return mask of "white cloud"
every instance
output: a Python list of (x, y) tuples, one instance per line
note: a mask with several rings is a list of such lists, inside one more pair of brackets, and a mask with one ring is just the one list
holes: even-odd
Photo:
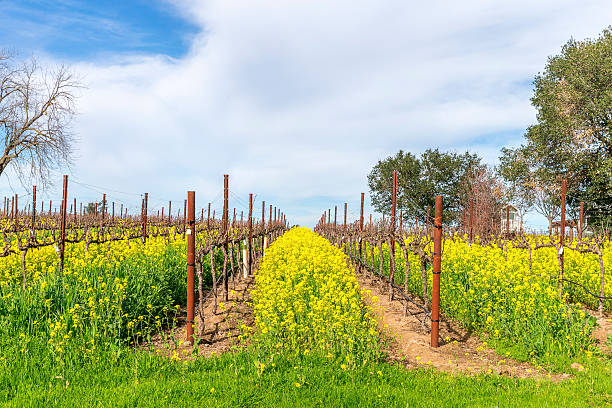
[[(89, 87), (79, 102), (80, 113), (75, 128), (81, 139), (74, 175), (79, 179), (124, 191), (149, 191), (161, 197), (182, 198), (185, 190), (194, 188), (206, 202), (220, 192), (223, 172), (231, 173), (231, 189), (245, 201), (249, 191), (281, 205), (294, 221), (311, 224), (319, 217), (321, 197), (341, 203), (366, 191), (366, 175), (374, 162), (401, 149), (418, 152), (437, 145), (444, 149), (471, 149), (494, 161), (498, 143), (486, 143), (486, 134), (517, 134), (536, 119), (529, 102), (531, 79), (570, 37), (596, 36), (610, 21), (612, 3), (604, 1), (489, 2), (323, 1), (294, 2), (264, 1), (174, 1), (179, 12), (203, 28), (186, 56), (176, 61), (162, 56), (138, 56), (100, 63), (82, 62), (74, 68), (84, 75)], [(312, 203), (304, 206), (297, 199)]]

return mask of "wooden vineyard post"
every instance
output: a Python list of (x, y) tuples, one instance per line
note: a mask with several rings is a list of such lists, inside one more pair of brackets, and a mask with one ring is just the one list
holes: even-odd
[(61, 224), (60, 247), (60, 268), (63, 273), (64, 266), (65, 248), (66, 226), (66, 213), (67, 195), (68, 175), (63, 175), (63, 197), (61, 205)]
[(562, 184), (561, 210), (560, 231), (559, 252), (558, 259), (560, 270), (558, 285), (559, 289), (559, 298), (561, 298), (563, 290), (564, 268), (564, 251), (565, 229), (566, 205), (566, 194), (567, 184), (566, 179), (563, 179)]
[(193, 332), (194, 314), (194, 280), (195, 258), (195, 191), (188, 191), (188, 203), (187, 207), (188, 213), (188, 223), (186, 232), (187, 240), (187, 331), (187, 341), (188, 345), (194, 344)]
[(437, 348), (439, 345), (439, 316), (440, 294), (441, 255), (442, 219), (442, 196), (438, 194), (435, 198), (434, 235), (434, 246), (432, 272), (432, 298), (431, 321), (431, 347)]

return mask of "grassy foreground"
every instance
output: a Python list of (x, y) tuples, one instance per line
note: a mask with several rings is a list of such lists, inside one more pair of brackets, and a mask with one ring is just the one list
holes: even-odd
[[(606, 406), (612, 404), (612, 366), (593, 359), (585, 372), (578, 373), (574, 379), (558, 383), (487, 376), (470, 377), (450, 375), (424, 369), (408, 370), (386, 363), (375, 363), (346, 370), (319, 357), (287, 358), (279, 354), (273, 358), (260, 356), (256, 350), (250, 350), (208, 359), (199, 359), (189, 362), (176, 362), (145, 352), (130, 352), (112, 366), (87, 365), (72, 375), (68, 386), (61, 378), (52, 383), (36, 383), (15, 393), (0, 384), (1, 406), (103, 406), (174, 407), (195, 406), (240, 407), (275, 406), (375, 407), (435, 407), (491, 406), (518, 407), (565, 407)], [(263, 373), (258, 363), (267, 362)]]

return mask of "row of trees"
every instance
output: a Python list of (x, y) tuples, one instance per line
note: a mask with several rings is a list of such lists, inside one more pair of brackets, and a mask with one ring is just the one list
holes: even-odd
[(500, 211), (505, 204), (514, 204), (521, 216), (532, 209), (541, 214), (551, 223), (559, 216), (561, 179), (567, 179), (567, 198), (570, 215), (577, 213), (580, 201), (584, 202), (585, 213), (592, 226), (605, 225), (612, 220), (612, 28), (607, 28), (597, 39), (580, 41), (570, 40), (564, 46), (560, 54), (549, 58), (544, 71), (535, 77), (532, 104), (537, 109), (537, 123), (527, 129), (523, 143), (517, 149), (502, 148), (499, 165), (495, 168), (486, 167), (478, 156), (467, 152), (462, 154), (428, 149), (419, 157), (402, 151), (377, 163), (369, 174), (368, 179), (373, 206), (378, 212), (390, 213), (391, 172), (398, 169), (400, 176), (398, 182), (398, 203), (407, 219), (424, 219), (426, 206), (432, 206), (434, 194), (442, 194), (445, 200), (445, 220), (454, 225), (462, 224), (466, 219), (472, 199), (478, 203), (478, 219), (482, 222), (477, 227), (479, 233), (499, 231)]

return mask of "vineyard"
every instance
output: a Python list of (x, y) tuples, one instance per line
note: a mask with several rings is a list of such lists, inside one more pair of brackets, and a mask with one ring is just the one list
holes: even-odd
[[(290, 228), (283, 212), (261, 202), (261, 218), (255, 220), (253, 194), (249, 197), (247, 217), (230, 216), (228, 178), (224, 179), (222, 218), (201, 207), (198, 218), (194, 192), (190, 192), (176, 215), (162, 207), (157, 215), (149, 214), (147, 193), (142, 199), (140, 215), (116, 212), (103, 195), (99, 211), (77, 212), (77, 200), (68, 206), (67, 177), (59, 213), (38, 211), (34, 188), (31, 207), (18, 211), (17, 199), (6, 200), (0, 227), (4, 240), (0, 260), (0, 400), (22, 406), (27, 398), (39, 404), (68, 404), (83, 395), (90, 404), (101, 400), (100, 390), (90, 384), (109, 383), (127, 405), (142, 400), (122, 387), (130, 383), (151, 400), (143, 405), (155, 406), (158, 400), (181, 406), (181, 395), (157, 390), (156, 377), (162, 374), (169, 389), (180, 388), (194, 399), (227, 406), (267, 404), (291, 405), (297, 401), (338, 400), (374, 406), (405, 405), (405, 401), (422, 402), (410, 389), (466, 381), (455, 397), (469, 402), (473, 387), (460, 366), (447, 375), (431, 369), (409, 370), (423, 363), (406, 356), (389, 362), (388, 351), (395, 340), (386, 334), (378, 300), (400, 303), (407, 318), (414, 318), (431, 337), (432, 350), (450, 348), (458, 339), (444, 338), (437, 332), (442, 321), (479, 336), (509, 359), (528, 366), (527, 372), (555, 374), (562, 382), (571, 362), (580, 361), (580, 367), (593, 367), (592, 377), (609, 376), (609, 350), (593, 336), (599, 322), (612, 311), (612, 246), (605, 236), (576, 237), (564, 242), (562, 237), (528, 235), (479, 237), (446, 230), (439, 210), (432, 225), (409, 225), (399, 216), (364, 222), (363, 205), (359, 220), (349, 222), (346, 207), (342, 224), (327, 210), (313, 231), (299, 227)], [(539, 382), (523, 382), (482, 370), (477, 381), (495, 397), (498, 386), (530, 399)], [(565, 388), (558, 390), (549, 385), (542, 398), (561, 401)], [(256, 389), (284, 389), (282, 394), (263, 397)], [(218, 357), (214, 343), (229, 342)], [(592, 398), (597, 402), (607, 401), (603, 391)], [(239, 309), (250, 316), (249, 320), (237, 319)], [(570, 392), (584, 392), (580, 380)], [(611, 383), (602, 379), (597, 387), (604, 389)], [(439, 396), (426, 400), (431, 403), (449, 398)], [(325, 393), (328, 377), (334, 390)], [(366, 282), (372, 283), (372, 291), (360, 287)], [(211, 328), (226, 328), (217, 335)], [(236, 295), (240, 287), (245, 297)]]

